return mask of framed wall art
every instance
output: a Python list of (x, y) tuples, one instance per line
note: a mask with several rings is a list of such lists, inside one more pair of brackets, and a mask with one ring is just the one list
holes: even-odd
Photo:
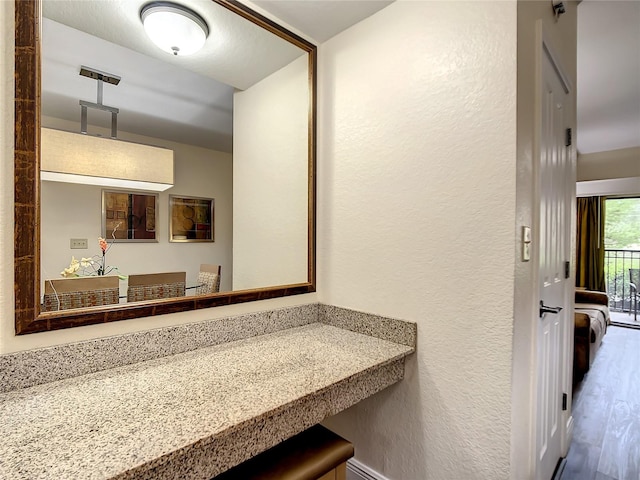
[(172, 242), (214, 242), (214, 199), (182, 196), (170, 195), (169, 200), (170, 223), (169, 234), (169, 240)]
[(158, 201), (158, 194), (138, 192), (114, 191), (102, 190), (102, 236), (109, 242), (158, 242), (156, 224)]

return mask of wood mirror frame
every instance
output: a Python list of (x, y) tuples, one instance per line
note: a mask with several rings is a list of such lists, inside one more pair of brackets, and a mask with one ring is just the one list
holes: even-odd
[(40, 89), (41, 84), (40, 57), (40, 0), (15, 0), (15, 147), (14, 161), (15, 193), (14, 256), (15, 330), (17, 335), (193, 310), (306, 293), (315, 291), (315, 277), (316, 149), (316, 76), (317, 71), (316, 46), (234, 0), (211, 0), (302, 49), (308, 53), (309, 82), (308, 177), (308, 230), (307, 283), (273, 286), (248, 290), (226, 292), (195, 297), (188, 297), (91, 308), (43, 313), (41, 309), (40, 274)]

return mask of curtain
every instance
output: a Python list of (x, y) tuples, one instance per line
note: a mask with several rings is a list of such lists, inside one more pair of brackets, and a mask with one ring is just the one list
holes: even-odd
[(604, 259), (605, 255), (604, 236), (605, 197), (582, 197), (577, 199), (576, 277), (576, 287), (584, 287), (589, 290), (606, 291), (604, 271)]

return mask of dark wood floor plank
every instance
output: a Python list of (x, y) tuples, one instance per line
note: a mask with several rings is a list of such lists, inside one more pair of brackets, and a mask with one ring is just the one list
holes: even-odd
[(640, 476), (640, 404), (633, 404), (616, 399), (601, 448), (600, 461), (596, 470), (619, 480), (638, 480)]
[(566, 465), (562, 475), (562, 480), (595, 480), (600, 453), (600, 448), (586, 443), (573, 441), (570, 447)]
[(621, 356), (620, 363), (628, 366), (620, 376), (616, 394), (616, 399), (623, 400), (630, 403), (640, 403), (640, 368), (640, 346), (634, 344), (630, 341)]
[(610, 329), (604, 338), (593, 364), (575, 394), (572, 414), (574, 418), (574, 440), (581, 442), (601, 446), (604, 434), (614, 401), (617, 397), (620, 380), (625, 374), (626, 366), (620, 362), (620, 357), (626, 351), (627, 339), (624, 331), (619, 332), (623, 329)]
[(596, 472), (596, 475), (594, 480), (618, 480), (613, 477), (611, 477), (600, 472)]
[(572, 411), (574, 419), (574, 430), (573, 439), (567, 457), (567, 463), (561, 480), (640, 480), (640, 330), (618, 327), (609, 328), (590, 370), (574, 392)]
[(586, 391), (581, 392), (581, 400), (577, 407), (573, 412), (574, 420), (574, 428), (573, 439), (577, 442), (600, 446), (602, 443), (610, 414), (613, 406), (612, 391), (611, 386), (594, 382), (593, 388)]

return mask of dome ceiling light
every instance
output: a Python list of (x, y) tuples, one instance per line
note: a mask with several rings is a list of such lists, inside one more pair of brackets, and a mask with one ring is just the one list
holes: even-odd
[(185, 6), (170, 2), (159, 1), (147, 4), (142, 8), (140, 15), (145, 31), (154, 44), (163, 50), (174, 55), (191, 55), (202, 48), (209, 33), (208, 27), (204, 19), (199, 15)]

